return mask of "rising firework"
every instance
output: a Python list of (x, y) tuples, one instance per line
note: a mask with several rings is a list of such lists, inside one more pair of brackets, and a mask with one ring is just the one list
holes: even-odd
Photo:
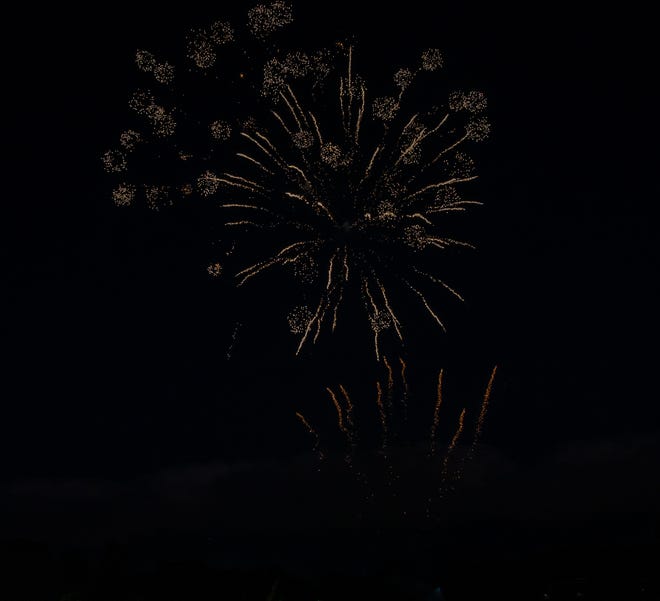
[[(439, 371), (434, 403), (424, 402), (425, 395), (420, 395), (414, 407), (414, 421), (406, 425), (400, 418), (403, 411), (407, 412), (406, 399), (408, 388), (405, 373), (397, 374), (388, 368), (385, 376), (376, 380), (372, 398), (366, 398), (355, 405), (346, 387), (341, 384), (326, 389), (335, 419), (335, 426), (327, 427), (327, 415), (323, 418), (316, 403), (309, 409), (315, 412), (315, 423), (325, 423), (325, 427), (316, 429), (301, 411), (296, 411), (296, 416), (313, 439), (313, 447), (320, 468), (334, 455), (341, 455), (346, 466), (360, 486), (364, 502), (372, 502), (380, 498), (399, 498), (406, 513), (414, 512), (414, 505), (425, 508), (425, 517), (431, 517), (434, 502), (450, 493), (463, 476), (465, 467), (475, 456), (477, 446), (481, 439), (497, 370), (497, 365), (492, 370), (479, 405), (459, 406), (447, 406), (443, 400), (443, 386), (444, 370)], [(430, 435), (426, 441), (419, 437), (425, 429), (430, 421)], [(384, 363), (389, 365), (385, 356)]]

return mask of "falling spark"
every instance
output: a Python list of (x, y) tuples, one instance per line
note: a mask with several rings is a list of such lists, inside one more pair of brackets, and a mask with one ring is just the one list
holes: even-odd
[(232, 356), (237, 340), (238, 333), (240, 328), (242, 324), (239, 322), (237, 322), (232, 333), (232, 338), (226, 353), (226, 360), (230, 360)]
[(382, 430), (382, 447), (384, 450), (387, 446), (388, 434), (387, 420), (387, 416), (385, 408), (383, 402), (383, 394), (382, 387), (380, 381), (376, 381), (377, 397), (376, 402), (379, 412), (380, 421)]
[(484, 395), (477, 421), (477, 424), (473, 443), (475, 447), (481, 437), (485, 420), (489, 405), (490, 398), (495, 377), (497, 372), (498, 366), (496, 365), (492, 370)]
[(383, 361), (386, 367), (388, 373), (387, 390), (387, 397), (388, 409), (391, 410), (392, 408), (392, 404), (394, 388), (394, 381), (393, 372), (392, 368), (385, 355), (383, 355)]
[[(435, 476), (429, 484), (432, 489), (430, 496), (420, 499), (422, 506), (425, 498), (427, 517), (432, 517), (431, 512), (434, 500), (440, 500), (448, 493), (454, 490), (456, 483), (462, 479), (465, 463), (471, 459), (470, 453), (458, 453), (458, 447), (465, 434), (466, 428), (467, 408), (461, 408), (455, 428), (449, 439), (445, 444), (445, 452), (438, 457), (439, 414), (446, 403), (443, 390), (444, 380), (444, 369), (440, 369), (437, 378), (433, 413), (430, 425), (431, 437), (431, 449), (428, 466)], [(381, 434), (380, 451), (384, 463), (378, 462), (379, 478), (384, 475), (389, 495), (394, 499), (401, 492), (405, 491), (408, 484), (407, 475), (395, 460), (398, 456), (394, 452), (391, 428), (395, 409), (385, 402), (387, 391), (403, 385), (405, 391), (408, 386), (405, 378), (406, 362), (400, 357), (401, 370), (398, 382), (389, 360), (385, 355), (384, 361), (388, 379), (392, 378), (392, 383), (385, 386), (380, 379), (376, 381), (376, 405)], [(363, 485), (373, 481), (368, 476), (368, 471), (360, 470), (360, 445), (370, 439), (359, 439), (354, 416), (354, 403), (343, 384), (337, 385), (342, 397), (328, 386), (326, 390), (335, 408), (337, 415), (336, 425), (346, 444), (344, 458), (349, 469), (358, 482)], [(495, 369), (491, 375), (484, 397), (486, 405), (492, 391)], [(369, 498), (373, 501), (375, 492), (373, 488)], [(373, 452), (370, 442), (368, 451)], [(485, 411), (480, 416), (485, 420)], [(397, 487), (399, 481), (403, 482)]]
[(295, 104), (297, 109), (303, 120), (305, 125), (309, 125), (306, 118), (305, 113), (302, 109), (298, 100), (290, 85), (287, 85), (287, 89)]
[(316, 321), (322, 309), (324, 301), (324, 298), (322, 298), (313, 317), (310, 320), (300, 341), (296, 351), (296, 355), (299, 354), (310, 332), (313, 325)]
[(386, 308), (392, 319), (392, 322), (400, 340), (403, 340), (403, 336), (400, 329), (400, 323), (393, 311), (390, 305), (384, 286), (377, 280), (378, 285), (381, 291)]
[(407, 404), (409, 392), (408, 383), (406, 377), (406, 371), (407, 365), (403, 358), (399, 357), (400, 364), (401, 366), (400, 375), (403, 385), (403, 392), (402, 401), (404, 412), (404, 420), (407, 421), (408, 415), (408, 404)]
[(364, 179), (368, 176), (373, 166), (375, 159), (377, 155), (381, 150), (381, 146), (377, 146), (374, 151), (369, 162), (364, 175)]
[(353, 414), (354, 409), (352, 401), (349, 395), (344, 386), (340, 384), (339, 387), (345, 400), (347, 409), (346, 419), (352, 432), (354, 431), (355, 426)]
[(466, 301), (458, 292), (443, 281), (430, 274), (424, 272), (416, 269), (415, 268), (415, 272), (428, 278), (435, 283), (439, 284), (447, 290), (462, 302)]
[(245, 159), (258, 166), (262, 170), (267, 173), (272, 175), (274, 172), (264, 166), (261, 162), (254, 158), (244, 153), (236, 153), (236, 156)]
[(437, 387), (436, 401), (433, 414), (433, 418), (431, 427), (430, 444), (430, 451), (432, 456), (435, 455), (436, 449), (436, 434), (439, 423), (439, 414), (442, 403), (442, 391), (443, 369), (440, 369), (438, 376)]
[(291, 104), (284, 94), (280, 91), (280, 95), (289, 109), (291, 113), (295, 120), (299, 130), (302, 130), (303, 128), (302, 124), (299, 119), (296, 112)]
[(313, 113), (309, 112), (311, 113), (309, 113), (315, 127), (315, 130), (317, 134), (319, 140), (319, 144), (323, 146), (323, 138), (320, 131), (317, 120), (316, 119)]
[(306, 418), (299, 412), (295, 412), (295, 414), (302, 423), (307, 430), (314, 438), (315, 442), (314, 446), (314, 450), (318, 453), (319, 460), (324, 460), (324, 455), (320, 448), (320, 439), (318, 434), (314, 428), (310, 424)]
[(429, 313), (434, 319), (438, 325), (442, 328), (443, 331), (446, 331), (445, 326), (429, 305), (427, 300), (422, 293), (408, 283), (408, 287), (421, 299), (425, 307)]
[(445, 477), (447, 476), (449, 461), (464, 429), (464, 425), (466, 410), (467, 409), (463, 408), (460, 414), (456, 431), (455, 432), (448, 447), (443, 463), (443, 473)]
[(350, 440), (350, 434), (345, 424), (344, 419), (343, 412), (340, 404), (334, 392), (331, 388), (327, 387), (326, 389), (334, 405), (337, 412), (338, 427), (343, 434)]

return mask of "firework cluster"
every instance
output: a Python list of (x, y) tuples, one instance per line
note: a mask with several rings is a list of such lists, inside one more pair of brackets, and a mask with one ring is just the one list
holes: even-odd
[(203, 70), (209, 69), (215, 65), (217, 60), (217, 53), (219, 48), (234, 41), (234, 31), (230, 23), (222, 21), (217, 21), (209, 27), (205, 29), (196, 29), (189, 33), (187, 44), (187, 57), (198, 69)]
[(293, 22), (293, 13), (292, 8), (288, 3), (278, 0), (269, 5), (261, 4), (256, 6), (248, 11), (248, 25), (251, 32), (258, 38), (265, 38), (271, 35), (278, 30)]
[[(463, 199), (456, 187), (476, 178), (474, 161), (460, 147), (465, 143), (485, 140), (491, 127), (483, 114), (487, 102), (480, 92), (452, 92), (446, 110), (414, 114), (404, 121), (399, 118), (404, 94), (421, 72), (437, 69), (443, 64), (440, 52), (432, 49), (423, 52), (417, 69), (401, 68), (393, 75), (399, 96), (377, 97), (372, 102), (372, 119), (367, 108), (368, 93), (365, 80), (353, 71), (352, 47), (348, 49), (344, 72), (337, 73), (334, 121), (328, 104), (311, 111), (292, 88), (297, 79), (311, 73), (314, 86), (323, 60), (311, 61), (307, 55), (288, 55), (283, 67), (273, 76), (273, 63), (267, 65), (263, 89), (267, 95), (278, 89), (279, 99), (270, 110), (274, 124), (240, 134), (246, 142), (242, 155), (249, 163), (243, 173), (206, 174), (202, 189), (209, 190), (208, 180), (245, 195), (251, 204), (240, 222), (247, 232), (267, 223), (280, 225), (296, 239), (290, 239), (276, 254), (241, 271), (239, 285), (271, 267), (295, 266), (313, 257), (320, 270), (324, 262), (327, 266), (326, 286), (316, 307), (308, 307), (305, 314), (310, 316), (306, 328), (296, 327), (301, 337), (298, 352), (307, 340), (316, 341), (325, 320), (336, 328), (338, 310), (352, 274), (361, 291), (374, 340), (375, 355), (379, 358), (379, 334), (392, 328), (402, 341), (401, 322), (389, 302), (387, 289), (394, 278), (397, 288), (405, 287), (417, 298), (438, 325), (445, 327), (422, 290), (409, 280), (422, 276), (460, 298), (454, 290), (437, 277), (417, 269), (415, 256), (426, 250), (471, 245), (442, 234), (438, 214), (463, 211), (476, 201)], [(447, 122), (467, 111), (469, 118), (460, 129)], [(378, 121), (386, 123), (377, 136), (373, 133)], [(398, 119), (402, 124), (399, 130), (394, 126)]]
[[(164, 59), (145, 49), (136, 51), (135, 66), (146, 81), (129, 99), (132, 120), (101, 158), (104, 169), (115, 181), (110, 197), (119, 208), (140, 203), (156, 211), (182, 201), (205, 212), (213, 254), (202, 263), (209, 278), (233, 282), (237, 288), (255, 285), (259, 303), (245, 303), (257, 311), (284, 291), (289, 304), (281, 319), (296, 340), (291, 349), (297, 355), (346, 323), (351, 325), (351, 340), (366, 340), (384, 375), (375, 382), (374, 399), (359, 404), (371, 406), (379, 431), (378, 453), (390, 488), (400, 477), (391, 460), (391, 450), (401, 439), (401, 424), (407, 424), (409, 391), (404, 358), (391, 362), (391, 349), (399, 356), (408, 343), (411, 326), (425, 327), (425, 321), (408, 319), (420, 311), (431, 325), (446, 329), (438, 306), (448, 297), (463, 301), (461, 294), (441, 277), (440, 268), (459, 251), (475, 247), (452, 235), (453, 219), (479, 203), (470, 184), (478, 178), (470, 147), (487, 139), (491, 132), (485, 94), (476, 90), (449, 90), (443, 82), (444, 55), (438, 48), (420, 49), (415, 60), (392, 68), (386, 82), (369, 76), (370, 65), (361, 63), (357, 45), (340, 40), (328, 47), (308, 49), (281, 48), (277, 39), (294, 21), (290, 4), (280, 0), (250, 8), (242, 23), (221, 21), (188, 32), (183, 60)], [(445, 441), (438, 433), (448, 409), (443, 403), (443, 370), (438, 375), (436, 401), (429, 414), (428, 461), (444, 487), (459, 478), (482, 432), (495, 372), (491, 375), (478, 415), (466, 407), (448, 416), (453, 428)], [(343, 442), (346, 463), (362, 485), (368, 486), (368, 470), (359, 468), (355, 459), (362, 444), (360, 414), (346, 387), (340, 385), (326, 388)], [(322, 461), (329, 453), (306, 410), (295, 415), (314, 439), (314, 450)], [(236, 321), (225, 357), (232, 358), (242, 323)], [(456, 453), (460, 443), (471, 433), (473, 437), (468, 453)], [(428, 498), (427, 509), (439, 490), (437, 485)]]
[[(191, 90), (176, 88), (178, 68), (143, 49), (135, 54), (138, 69), (169, 89), (167, 102), (149, 88), (136, 91), (128, 104), (144, 125), (124, 130), (117, 146), (102, 156), (106, 172), (123, 176), (111, 194), (117, 206), (133, 204), (140, 195), (151, 208), (160, 208), (194, 193), (218, 206), (218, 222), (225, 225), (222, 243), (238, 250), (230, 265), (218, 256), (209, 275), (234, 278), (239, 288), (267, 270), (292, 275), (305, 303), (297, 305), (286, 319), (297, 338), (296, 353), (319, 338), (325, 326), (335, 332), (348, 299), (360, 298), (376, 359), (381, 359), (380, 338), (385, 334), (402, 344), (406, 328), (402, 314), (415, 303), (441, 328), (445, 326), (435, 305), (439, 292), (463, 298), (428, 265), (439, 263), (433, 253), (472, 246), (447, 234), (447, 216), (479, 203), (460, 190), (477, 178), (475, 162), (466, 151), (467, 145), (486, 140), (490, 133), (485, 95), (478, 91), (453, 91), (434, 98), (432, 107), (419, 106), (407, 93), (417, 85), (429, 86), (429, 78), (444, 67), (443, 53), (433, 47), (421, 51), (417, 63), (392, 69), (391, 94), (371, 94), (368, 79), (356, 69), (359, 56), (351, 44), (338, 43), (331, 49), (280, 51), (272, 37), (294, 21), (291, 6), (280, 0), (249, 9), (243, 28), (221, 21), (189, 33), (187, 41), (187, 67), (210, 74), (225, 46), (243, 44), (241, 31), (255, 42), (269, 41), (259, 62), (250, 62), (250, 84), (240, 92), (251, 95), (250, 106), (258, 107), (250, 115), (226, 112), (204, 122), (182, 108)], [(152, 147), (156, 164), (169, 152), (173, 162), (155, 170), (171, 180), (149, 181), (129, 177), (132, 154)], [(240, 265), (241, 248), (263, 255), (259, 261)], [(236, 81), (245, 77), (245, 66), (237, 66)], [(222, 64), (223, 76), (233, 67), (231, 62)], [(218, 160), (214, 147), (221, 147), (224, 159)], [(188, 132), (192, 124), (206, 131)], [(218, 85), (219, 98), (227, 91)]]
[[(384, 375), (375, 382), (373, 398), (359, 402), (359, 412), (346, 387), (341, 384), (326, 390), (336, 422), (335, 434), (331, 431), (323, 432), (312, 424), (317, 420), (310, 420), (306, 411), (295, 411), (296, 416), (313, 439), (313, 449), (317, 456), (320, 469), (338, 449), (349, 471), (362, 486), (365, 501), (373, 500), (378, 483), (386, 484), (378, 494), (404, 498), (411, 474), (410, 462), (401, 460), (400, 454), (405, 450), (404, 438), (414, 428), (408, 418), (409, 385), (406, 376), (406, 362), (400, 358), (393, 365), (383, 355)], [(497, 365), (491, 372), (480, 403), (470, 408), (464, 406), (457, 409), (447, 406), (444, 400), (444, 369), (439, 370), (434, 404), (418, 403), (414, 410), (427, 414), (427, 419), (420, 422), (430, 424), (426, 443), (422, 447), (416, 442), (416, 453), (422, 450), (425, 458), (416, 457), (413, 472), (422, 469), (434, 474), (418, 501), (423, 503), (427, 518), (433, 508), (434, 502), (452, 490), (463, 477), (465, 467), (474, 456), (477, 445), (481, 439), (497, 370)], [(369, 423), (376, 418), (379, 432), (378, 442), (374, 445)], [(446, 428), (442, 423), (449, 420)]]

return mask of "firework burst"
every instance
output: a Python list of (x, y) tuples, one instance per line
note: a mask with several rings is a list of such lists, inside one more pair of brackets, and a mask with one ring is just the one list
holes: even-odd
[[(251, 98), (246, 102), (233, 103), (222, 115), (207, 116), (182, 109), (172, 98), (183, 99), (184, 93), (177, 94), (178, 67), (139, 50), (136, 65), (167, 90), (168, 103), (151, 91), (137, 91), (129, 104), (148, 126), (148, 133), (130, 129), (121, 134), (120, 147), (102, 155), (106, 170), (116, 176), (127, 173), (131, 154), (150, 139), (157, 149), (154, 169), (176, 181), (153, 183), (135, 182), (124, 176), (111, 195), (118, 206), (132, 204), (141, 190), (148, 205), (155, 209), (196, 193), (218, 207), (219, 238), (231, 248), (233, 257), (213, 261), (207, 270), (212, 277), (233, 277), (238, 287), (247, 286), (268, 272), (291, 273), (306, 303), (294, 306), (286, 318), (297, 339), (295, 353), (318, 341), (323, 330), (336, 331), (345, 315), (359, 305), (372, 339), (375, 359), (382, 360), (381, 339), (385, 335), (403, 344), (406, 330), (404, 316), (415, 302), (439, 329), (446, 329), (435, 303), (438, 290), (463, 301), (461, 295), (426, 265), (439, 263), (441, 255), (452, 248), (472, 248), (471, 244), (451, 237), (445, 217), (480, 203), (460, 191), (477, 177), (472, 159), (464, 152), (467, 145), (489, 137), (485, 95), (478, 91), (454, 91), (428, 108), (407, 97), (416, 85), (425, 86), (443, 66), (443, 56), (437, 48), (422, 51), (415, 65), (394, 70), (389, 94), (376, 94), (357, 68), (359, 56), (352, 44), (338, 43), (333, 49), (311, 52), (279, 50), (271, 37), (294, 19), (291, 8), (282, 1), (250, 9), (244, 33), (259, 42), (269, 40), (260, 62), (244, 52), (226, 50), (246, 59), (247, 63), (236, 60), (235, 75), (225, 76), (224, 87), (205, 86), (205, 94), (227, 95), (227, 88)], [(223, 49), (237, 45), (240, 31), (229, 23), (221, 22), (190, 34), (187, 55), (195, 70), (207, 78)], [(162, 165), (163, 148), (168, 147), (176, 168)], [(213, 150), (190, 150), (203, 138)], [(206, 133), (191, 135), (187, 130), (196, 128)]]

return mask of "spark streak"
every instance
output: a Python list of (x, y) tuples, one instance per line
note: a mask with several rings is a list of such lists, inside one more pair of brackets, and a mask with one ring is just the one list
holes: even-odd
[(295, 120), (299, 130), (303, 129), (302, 125), (296, 113), (296, 112), (291, 104), (284, 94), (280, 91), (280, 95), (286, 104)]
[(251, 162), (256, 165), (262, 170), (267, 173), (272, 175), (275, 173), (266, 167), (260, 162), (252, 157), (244, 153), (236, 153), (236, 156), (242, 158)]
[(419, 196), (430, 190), (436, 189), (448, 186), (454, 184), (458, 183), (462, 183), (472, 181), (479, 178), (476, 176), (469, 176), (471, 177), (457, 178), (453, 178), (440, 182), (430, 184), (415, 192), (410, 194), (403, 199), (406, 200)]
[(387, 397), (388, 407), (391, 411), (392, 405), (393, 394), (394, 388), (394, 383), (393, 372), (392, 368), (387, 359), (387, 357), (383, 354), (383, 361), (386, 367), (388, 373), (387, 390)]
[(475, 445), (481, 437), (489, 404), (492, 388), (498, 367), (496, 365), (493, 369), (490, 376), (483, 399), (479, 415), (477, 421), (477, 425), (474, 440)]
[(380, 381), (376, 381), (377, 396), (376, 401), (379, 412), (380, 419), (382, 431), (382, 448), (385, 449), (387, 445), (388, 433), (387, 420), (387, 416), (383, 402), (383, 393)]
[(339, 387), (346, 402), (347, 410), (346, 416), (349, 426), (352, 430), (355, 426), (353, 414), (354, 409), (352, 401), (349, 394), (341, 383)]
[(403, 340), (403, 336), (400, 329), (400, 323), (393, 311), (391, 307), (384, 287), (378, 279), (377, 283), (381, 291), (386, 308), (392, 319), (393, 324), (396, 332), (398, 336), (401, 341)]
[(308, 123), (306, 118), (305, 113), (302, 109), (298, 100), (290, 85), (287, 85), (287, 90), (288, 88), (289, 93), (295, 104), (297, 109), (299, 112), (306, 126), (308, 126)]
[(442, 389), (443, 369), (440, 369), (438, 377), (436, 402), (434, 408), (430, 439), (431, 443), (430, 447), (431, 449), (431, 455), (435, 455), (436, 449), (436, 434), (439, 423), (439, 414), (442, 403)]
[(320, 131), (317, 120), (316, 119), (313, 113), (310, 112), (309, 114), (311, 118), (313, 123), (318, 137), (319, 143), (321, 146), (323, 143), (323, 138)]
[(296, 411), (295, 414), (309, 433), (313, 436), (315, 441), (314, 448), (318, 453), (319, 460), (324, 460), (324, 455), (320, 448), (320, 439), (318, 434), (314, 428), (310, 424), (307, 420), (302, 413)]
[(407, 365), (403, 358), (399, 357), (401, 368), (400, 375), (403, 385), (403, 393), (402, 402), (404, 410), (404, 420), (408, 421), (407, 420), (408, 409), (407, 404), (408, 396), (409, 392), (408, 383), (406, 377), (406, 371)]
[(271, 112), (276, 118), (278, 120), (282, 127), (289, 136), (289, 137), (293, 139), (293, 134), (286, 124), (284, 120), (279, 113), (273, 110)]
[(466, 410), (467, 409), (463, 408), (460, 414), (458, 422), (457, 428), (452, 438), (446, 453), (443, 463), (443, 472), (446, 476), (448, 469), (449, 461), (461, 436), (464, 429), (464, 425)]
[(428, 278), (432, 281), (442, 286), (462, 302), (466, 301), (458, 292), (443, 281), (430, 274), (424, 272), (420, 270), (415, 269), (415, 272)]
[(433, 317), (437, 324), (441, 327), (443, 331), (447, 331), (443, 323), (435, 313), (428, 303), (424, 295), (411, 285), (407, 282), (408, 286), (415, 294), (419, 296), (428, 312)]
[(338, 426), (340, 430), (349, 440), (350, 434), (344, 422), (344, 418), (342, 409), (340, 404), (334, 392), (331, 388), (327, 387), (326, 389), (336, 409), (338, 422)]

